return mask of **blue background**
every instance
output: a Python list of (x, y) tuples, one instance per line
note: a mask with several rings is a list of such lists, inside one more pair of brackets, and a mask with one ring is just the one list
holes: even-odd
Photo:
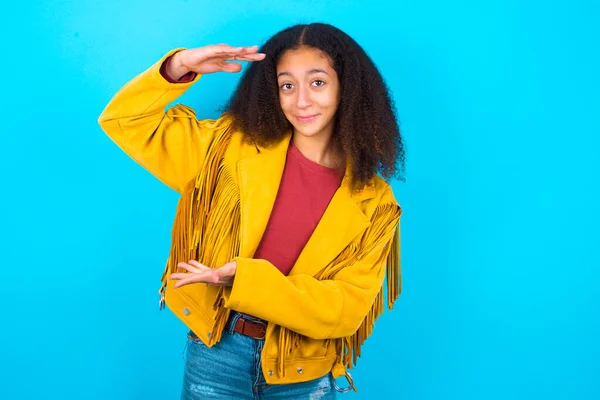
[[(395, 310), (382, 316), (354, 372), (359, 391), (343, 399), (600, 399), (599, 188), (600, 104), (599, 7), (595, 1), (545, 1), (311, 1), (65, 1), (5, 2), (0, 12), (2, 93), (0, 107), (1, 226), (0, 399), (178, 399), (181, 382), (185, 327), (169, 312), (157, 311), (157, 288), (168, 251), (177, 195), (123, 154), (98, 127), (97, 117), (117, 89), (173, 48), (225, 42), (234, 45), (260, 44), (275, 32), (294, 23), (320, 21), (336, 24), (354, 37), (376, 61), (393, 92), (407, 147), (407, 181), (392, 183), (403, 209), (402, 230), (404, 290)], [(240, 75), (209, 75), (181, 99), (203, 117), (216, 117)]]

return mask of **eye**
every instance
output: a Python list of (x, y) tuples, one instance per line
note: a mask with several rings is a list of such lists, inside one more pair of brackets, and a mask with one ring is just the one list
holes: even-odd
[(293, 84), (289, 83), (285, 83), (279, 87), (284, 91), (288, 91), (292, 89), (293, 89)]
[(317, 79), (311, 83), (313, 84), (311, 85), (318, 86), (322, 86), (326, 83), (325, 82), (319, 79)]

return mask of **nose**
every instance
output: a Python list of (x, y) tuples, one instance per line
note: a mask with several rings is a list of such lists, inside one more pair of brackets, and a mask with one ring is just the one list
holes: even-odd
[(311, 101), (309, 89), (307, 86), (303, 85), (302, 84), (297, 92), (296, 105), (298, 108), (302, 109), (306, 108), (310, 106), (312, 102)]

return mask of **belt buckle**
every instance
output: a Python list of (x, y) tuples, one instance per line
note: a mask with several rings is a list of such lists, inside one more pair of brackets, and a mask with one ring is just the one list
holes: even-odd
[(245, 321), (256, 325), (260, 325), (263, 327), (262, 334), (260, 337), (253, 337), (254, 339), (259, 340), (264, 340), (266, 336), (266, 332), (267, 326), (265, 322), (261, 321), (247, 321), (247, 320)]
[[(239, 320), (243, 321), (243, 324), (241, 328), (243, 334), (257, 340), (264, 340), (266, 336), (267, 323), (263, 322), (263, 321), (246, 318), (244, 315), (240, 316)], [(258, 336), (252, 336), (246, 333), (245, 332), (245, 328), (246, 324), (251, 325), (257, 326), (258, 325), (262, 326), (262, 335)]]

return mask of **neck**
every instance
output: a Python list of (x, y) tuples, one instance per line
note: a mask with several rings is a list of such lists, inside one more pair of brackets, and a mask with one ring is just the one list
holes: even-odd
[(342, 153), (341, 149), (333, 143), (330, 136), (317, 135), (312, 137), (308, 137), (298, 134), (294, 134), (292, 138), (294, 144), (303, 155), (306, 158), (314, 162), (329, 168), (336, 168), (341, 167)]

